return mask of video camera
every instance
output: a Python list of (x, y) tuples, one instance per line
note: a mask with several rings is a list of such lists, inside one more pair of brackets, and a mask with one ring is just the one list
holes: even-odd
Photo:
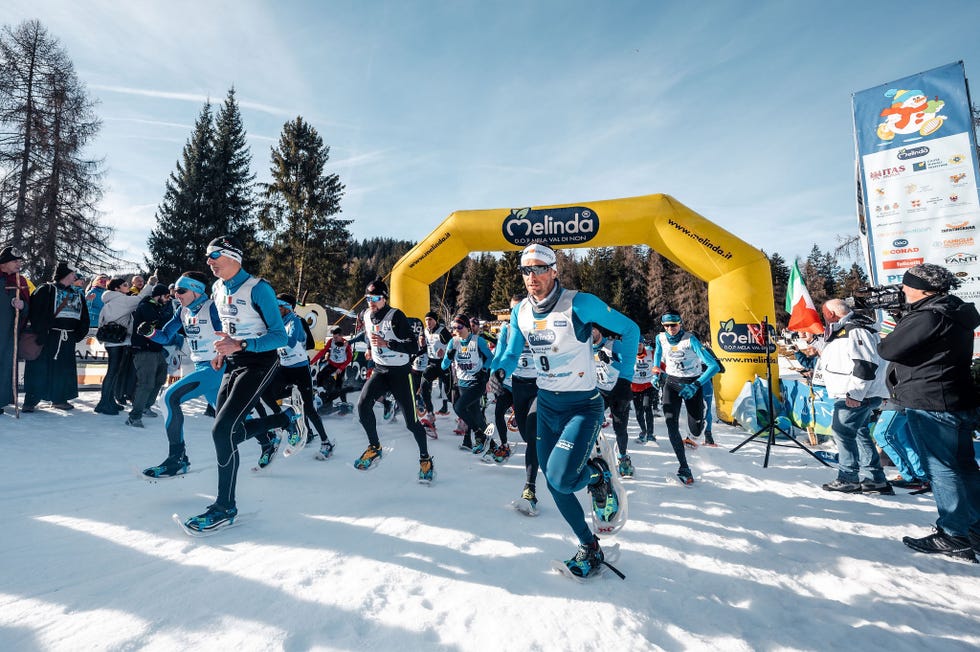
[(897, 315), (902, 313), (906, 308), (906, 300), (900, 284), (895, 285), (873, 286), (864, 286), (857, 289), (852, 297), (844, 298), (845, 303), (855, 311), (871, 312), (875, 310), (882, 310)]

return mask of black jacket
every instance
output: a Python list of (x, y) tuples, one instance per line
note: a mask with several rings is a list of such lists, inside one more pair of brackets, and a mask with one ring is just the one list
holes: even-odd
[(881, 341), (879, 352), (882, 358), (891, 362), (888, 369), (887, 380), (891, 401), (902, 407), (934, 411), (952, 411), (973, 409), (979, 404), (970, 371), (973, 351), (974, 330), (980, 323), (980, 315), (973, 303), (966, 303), (954, 295), (937, 295), (925, 298), (910, 306), (910, 311), (900, 319), (894, 330)]
[(163, 346), (137, 333), (137, 327), (144, 322), (149, 322), (157, 329), (161, 329), (172, 316), (172, 307), (168, 304), (159, 304), (157, 299), (146, 297), (141, 300), (133, 314), (133, 332), (131, 340), (131, 345), (134, 350), (141, 351), (159, 352), (163, 351)]

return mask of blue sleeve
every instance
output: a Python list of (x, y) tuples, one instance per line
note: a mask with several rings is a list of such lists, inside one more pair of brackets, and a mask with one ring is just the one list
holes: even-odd
[(702, 384), (719, 372), (720, 368), (712, 356), (706, 352), (698, 338), (692, 335), (690, 340), (692, 349), (698, 356), (706, 368), (696, 380), (697, 384)]
[(499, 359), (503, 357), (503, 353), (509, 341), (510, 328), (508, 323), (504, 323), (501, 328), (498, 334), (498, 342), (494, 353), (494, 357), (487, 366), (492, 370), (499, 360)]
[(301, 341), (301, 337), (304, 344), (306, 339), (304, 330), (298, 322), (300, 318), (294, 313), (289, 313), (287, 318), (289, 323), (287, 325), (284, 321), (284, 328), (286, 328), (287, 334), (287, 341), (286, 346), (291, 347)]
[(176, 342), (177, 336), (183, 325), (180, 316), (182, 311), (187, 309), (182, 307), (180, 311), (177, 311), (165, 325), (160, 329), (154, 332), (149, 339), (157, 344), (167, 345), (173, 342), (179, 346), (183, 343)]
[(221, 322), (220, 317), (216, 304), (212, 301), (209, 309), (211, 322), (210, 322), (217, 331), (220, 327)]
[(607, 305), (597, 297), (588, 293), (578, 292), (573, 299), (573, 313), (581, 322), (597, 324), (608, 330), (620, 335), (622, 339), (621, 346), (626, 353), (622, 355), (620, 370), (620, 377), (631, 382), (635, 372), (636, 353), (639, 345), (640, 333), (638, 325), (631, 319)]
[(278, 303), (272, 286), (264, 281), (260, 281), (252, 290), (251, 296), (253, 304), (261, 315), (268, 329), (264, 335), (253, 339), (249, 342), (249, 350), (257, 352), (270, 351), (286, 346), (287, 338), (283, 321), (278, 308)]
[(653, 357), (653, 368), (661, 368), (663, 355), (661, 340), (662, 338), (658, 335), (655, 339), (655, 345)]
[(502, 369), (506, 375), (510, 375), (517, 367), (518, 361), (523, 349), (523, 337), (516, 336), (520, 332), (517, 319), (518, 310), (521, 304), (519, 304), (511, 310), (511, 318), (509, 326), (510, 333), (514, 334), (515, 336), (509, 337), (504, 350), (494, 360), (491, 365), (491, 373)]
[(477, 338), (478, 342), (478, 347), (484, 358), (490, 365), (495, 358), (494, 352), (490, 350), (488, 343), (486, 339), (478, 336)]
[(450, 351), (455, 349), (455, 339), (451, 339), (447, 344), (445, 354), (444, 354), (440, 364), (442, 370), (449, 369), (452, 363), (449, 353)]

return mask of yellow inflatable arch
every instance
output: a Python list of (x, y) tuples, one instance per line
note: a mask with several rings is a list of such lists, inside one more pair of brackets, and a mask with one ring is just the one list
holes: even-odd
[[(557, 248), (601, 247), (645, 244), (707, 283), (712, 347), (727, 369), (714, 379), (717, 410), (723, 419), (730, 421), (733, 404), (746, 381), (765, 374), (765, 348), (753, 336), (764, 316), (774, 322), (774, 299), (769, 262), (762, 252), (691, 210), (666, 194), (531, 208), (460, 211), (452, 213), (434, 231), (400, 259), (391, 273), (391, 302), (410, 316), (422, 318), (429, 309), (429, 285), (472, 252), (518, 250), (532, 242), (543, 242)], [(774, 385), (778, 388), (775, 363), (772, 368)]]

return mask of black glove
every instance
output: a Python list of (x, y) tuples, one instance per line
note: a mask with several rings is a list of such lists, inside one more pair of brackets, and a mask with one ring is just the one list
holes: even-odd
[(503, 382), (506, 375), (502, 369), (499, 369), (491, 374), (487, 386), (488, 390), (492, 392), (496, 396), (503, 394), (504, 390)]
[(632, 400), (632, 389), (630, 381), (622, 378), (619, 378), (610, 392), (610, 399), (614, 402), (622, 403), (623, 402), (628, 402)]
[(597, 353), (597, 358), (602, 362), (606, 364), (610, 364), (610, 358), (604, 349), (600, 349)]
[(144, 337), (148, 338), (156, 331), (154, 324), (151, 322), (141, 322), (136, 328), (136, 333)]

